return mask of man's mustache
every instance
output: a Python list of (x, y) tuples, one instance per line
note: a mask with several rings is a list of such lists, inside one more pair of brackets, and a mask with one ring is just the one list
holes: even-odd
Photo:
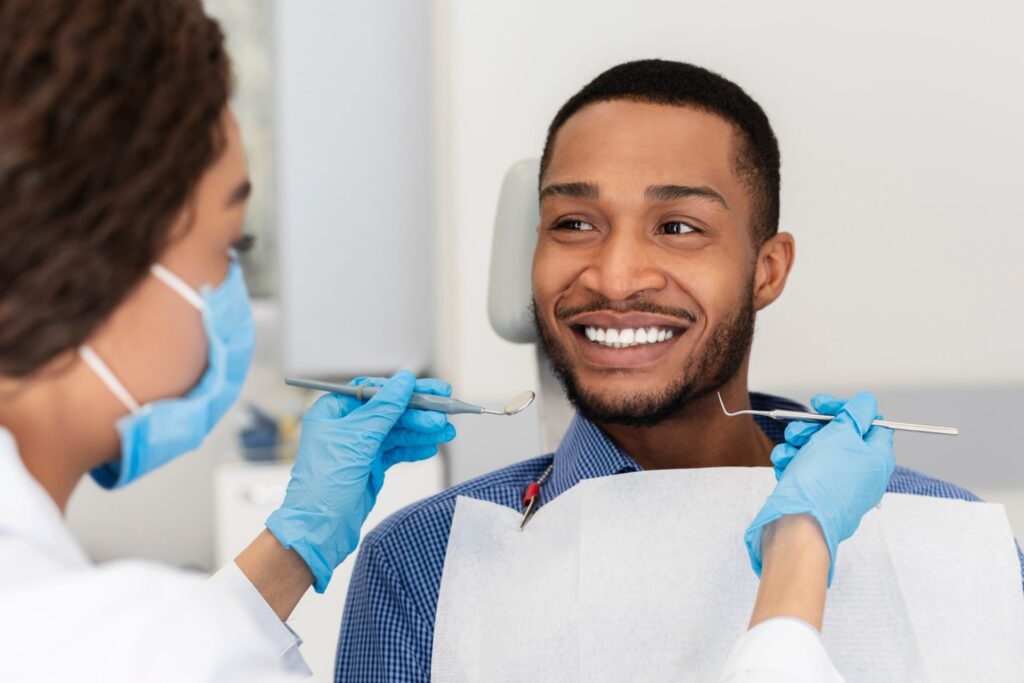
[(636, 312), (661, 315), (678, 318), (692, 324), (697, 322), (697, 316), (688, 309), (665, 306), (650, 301), (639, 299), (634, 301), (614, 302), (606, 297), (602, 297), (583, 305), (570, 307), (556, 307), (555, 314), (556, 319), (563, 321), (582, 314), (602, 312), (611, 312), (620, 314)]

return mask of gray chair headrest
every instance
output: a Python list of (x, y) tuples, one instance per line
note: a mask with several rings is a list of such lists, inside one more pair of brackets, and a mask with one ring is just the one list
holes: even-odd
[(492, 246), (488, 292), (488, 313), (492, 327), (502, 338), (515, 343), (535, 343), (537, 339), (530, 306), (532, 301), (531, 271), (539, 221), (539, 204), (537, 187), (539, 172), (539, 159), (519, 161), (509, 169), (503, 182), (497, 210)]

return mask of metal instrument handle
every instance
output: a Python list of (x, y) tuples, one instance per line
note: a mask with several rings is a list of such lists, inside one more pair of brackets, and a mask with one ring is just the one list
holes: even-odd
[[(955, 427), (951, 427), (901, 422), (880, 419), (876, 419), (871, 424), (896, 430), (947, 435), (959, 435), (959, 430)], [(834, 416), (799, 411), (781, 410), (773, 410), (768, 414), (775, 420), (805, 420), (825, 422), (833, 420)]]

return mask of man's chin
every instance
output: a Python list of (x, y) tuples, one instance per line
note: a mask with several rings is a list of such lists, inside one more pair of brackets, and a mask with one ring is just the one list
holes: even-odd
[(687, 402), (687, 397), (691, 392), (691, 387), (671, 387), (656, 391), (639, 392), (633, 391), (627, 393), (603, 391), (593, 392), (570, 381), (566, 386), (568, 398), (580, 415), (592, 422), (600, 424), (612, 424), (630, 427), (651, 427), (678, 415)]

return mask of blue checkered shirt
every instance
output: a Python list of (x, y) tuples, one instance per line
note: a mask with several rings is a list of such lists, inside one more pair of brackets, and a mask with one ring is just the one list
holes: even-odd
[[(542, 489), (542, 499), (549, 501), (583, 480), (642, 469), (593, 424), (576, 416), (556, 452), (521, 462), (459, 485), (410, 506), (389, 517), (363, 539), (352, 577), (344, 611), (337, 657), (336, 676), (337, 682), (392, 681), (428, 681), (430, 677), (434, 620), (450, 528), (458, 496), (465, 496), (520, 509), (523, 492), (554, 461), (553, 473)], [(976, 501), (977, 497), (964, 489), (898, 466), (889, 482), (888, 491)], [(762, 410), (781, 409), (806, 410), (802, 405), (774, 396), (750, 393), (752, 408)], [(785, 424), (756, 416), (757, 425), (776, 443), (782, 442)], [(1020, 555), (1023, 575), (1024, 554)]]

